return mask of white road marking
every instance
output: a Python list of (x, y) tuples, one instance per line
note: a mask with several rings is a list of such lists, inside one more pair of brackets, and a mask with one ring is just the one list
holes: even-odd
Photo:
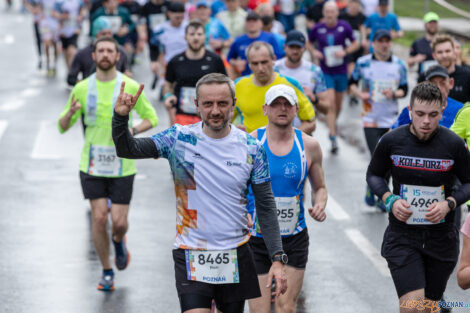
[(53, 160), (60, 159), (62, 155), (48, 152), (44, 152), (44, 148), (51, 142), (51, 138), (47, 136), (47, 130), (49, 126), (50, 128), (51, 121), (41, 121), (40, 125), (39, 130), (35, 139), (35, 142), (31, 156), (32, 159), (44, 159)]
[(13, 99), (9, 99), (2, 104), (0, 106), (0, 111), (13, 111), (17, 110), (22, 107), (25, 103), (26, 102), (22, 99), (18, 98), (11, 98)]
[(332, 217), (336, 220), (347, 220), (351, 218), (348, 214), (341, 206), (331, 195), (332, 194), (328, 194), (328, 199), (326, 208), (327, 212), (327, 214), (331, 214)]
[(8, 121), (2, 120), (0, 120), (0, 141), (5, 131), (8, 126)]
[(9, 34), (6, 35), (1, 37), (0, 38), (0, 44), (13, 44), (15, 41), (15, 37), (13, 35)]
[(349, 239), (353, 242), (358, 249), (368, 258), (383, 276), (387, 277), (391, 277), (388, 267), (387, 263), (376, 248), (372, 244), (358, 229), (352, 228), (344, 230)]
[(40, 94), (40, 89), (38, 88), (26, 88), (20, 93), (21, 97), (34, 97)]

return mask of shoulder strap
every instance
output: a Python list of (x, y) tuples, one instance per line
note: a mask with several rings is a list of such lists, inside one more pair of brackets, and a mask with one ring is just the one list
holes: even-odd
[(302, 137), (302, 133), (299, 129), (294, 129), (295, 131), (295, 135), (294, 139), (296, 147), (298, 148), (301, 161), (301, 178), (297, 187), (298, 189), (306, 177), (307, 173), (307, 164), (304, 146), (303, 145)]

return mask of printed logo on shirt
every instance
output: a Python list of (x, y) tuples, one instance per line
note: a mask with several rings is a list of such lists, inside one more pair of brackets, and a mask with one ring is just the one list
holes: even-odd
[(296, 174), (297, 170), (297, 166), (295, 163), (291, 162), (287, 162), (283, 165), (284, 173), (284, 177), (289, 178), (294, 178)]
[(230, 167), (233, 166), (241, 167), (240, 166), (242, 165), (241, 162), (226, 161), (226, 165)]
[(203, 71), (209, 69), (209, 65), (202, 65), (201, 67), (201, 71), (202, 69)]
[(327, 31), (327, 29), (325, 28), (320, 28), (318, 31), (319, 34), (325, 34)]
[(339, 26), (337, 30), (339, 31), (337, 32), (343, 32), (344, 31), (344, 27), (343, 26)]
[(198, 152), (194, 153), (193, 157), (197, 159), (203, 159), (203, 158), (200, 153), (196, 153)]
[(393, 164), (397, 167), (411, 169), (416, 169), (429, 171), (442, 172), (446, 172), (451, 170), (454, 164), (454, 160), (449, 160), (422, 158), (413, 157), (407, 156), (395, 155), (391, 155), (391, 160), (392, 158)]

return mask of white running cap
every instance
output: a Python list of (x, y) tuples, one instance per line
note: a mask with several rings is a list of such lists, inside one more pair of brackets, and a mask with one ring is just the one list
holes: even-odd
[(270, 105), (273, 101), (279, 97), (283, 97), (286, 98), (289, 103), (293, 106), (298, 105), (298, 100), (294, 89), (291, 87), (287, 85), (282, 84), (278, 84), (273, 86), (269, 88), (265, 95), (265, 103), (266, 105)]

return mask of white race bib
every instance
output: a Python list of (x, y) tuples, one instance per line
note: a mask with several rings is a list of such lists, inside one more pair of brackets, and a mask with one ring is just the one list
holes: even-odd
[(165, 14), (153, 14), (149, 15), (149, 20), (151, 29), (153, 29), (157, 26), (164, 22), (165, 22), (166, 19)]
[(184, 113), (191, 114), (197, 114), (197, 110), (194, 101), (196, 97), (196, 89), (193, 87), (182, 87), (180, 93), (180, 111), (181, 109)]
[(335, 57), (335, 53), (344, 49), (341, 45), (335, 45), (333, 46), (328, 46), (324, 48), (324, 52), (326, 61), (326, 65), (329, 67), (333, 67), (338, 66), (343, 64), (344, 60), (343, 58), (339, 58)]
[(187, 269), (187, 279), (212, 284), (221, 284), (240, 283), (237, 255), (237, 249), (232, 249), (230, 250), (211, 250), (207, 251), (195, 250), (185, 250), (186, 263)]
[(122, 20), (120, 16), (102, 16), (109, 22), (110, 28), (112, 33), (115, 34), (118, 32), (122, 25)]
[(90, 154), (88, 174), (92, 175), (101, 176), (120, 176), (122, 173), (122, 160), (116, 155), (116, 151), (114, 146), (98, 146), (90, 145)]
[(300, 212), (300, 203), (298, 197), (275, 197), (275, 199), (277, 210), (278, 219), (280, 230), (280, 235), (289, 235), (293, 234), (297, 226), (299, 216)]
[[(419, 225), (434, 224), (424, 219), (424, 217), (428, 211), (427, 210), (429, 206), (433, 203), (442, 201), (445, 199), (444, 186), (432, 187), (424, 186), (404, 185), (401, 185), (400, 196), (410, 204), (410, 210), (414, 212), (407, 221), (407, 224)], [(444, 218), (441, 222), (440, 223), (444, 222)]]
[(373, 86), (372, 93), (372, 101), (377, 103), (379, 102), (390, 101), (383, 93), (383, 91), (389, 89), (393, 91), (397, 90), (397, 83), (395, 80), (389, 79), (376, 79), (372, 81)]

